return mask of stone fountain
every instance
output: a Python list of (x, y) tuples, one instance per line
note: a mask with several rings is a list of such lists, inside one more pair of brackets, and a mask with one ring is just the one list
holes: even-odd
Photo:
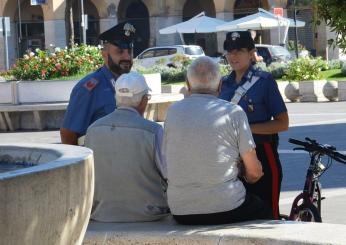
[(10, 145), (0, 144), (0, 234), (1, 244), (65, 244), (81, 244), (83, 240), (89, 220), (92, 203), (94, 187), (93, 151), (83, 147), (53, 144), (32, 144), (28, 145), (20, 144)]

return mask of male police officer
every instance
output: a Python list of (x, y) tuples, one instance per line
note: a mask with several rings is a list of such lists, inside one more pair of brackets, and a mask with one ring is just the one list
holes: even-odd
[(70, 97), (70, 101), (64, 119), (63, 126), (60, 130), (61, 140), (63, 144), (68, 144), (77, 145), (79, 136), (84, 136), (89, 125), (98, 119), (114, 111), (116, 107), (116, 103), (114, 95), (114, 85), (118, 77), (123, 73), (127, 73), (131, 70), (133, 57), (133, 42), (135, 37), (136, 31), (133, 25), (128, 22), (123, 22), (102, 33), (99, 38), (104, 44), (102, 51), (102, 55), (104, 62), (104, 66), (80, 80), (73, 89)]
[(246, 113), (256, 145), (256, 150), (257, 156), (262, 164), (264, 175), (259, 181), (254, 184), (245, 184), (246, 189), (251, 193), (255, 194), (268, 203), (272, 207), (273, 218), (279, 218), (279, 198), (282, 176), (282, 170), (277, 149), (278, 145), (278, 133), (287, 130), (289, 122), (287, 110), (278, 88), (277, 84), (270, 73), (255, 70), (252, 64), (252, 60), (255, 49), (255, 44), (249, 32), (245, 31), (231, 32), (227, 34), (224, 44), (224, 48), (227, 52), (226, 57), (229, 63), (233, 67), (233, 72), (223, 78), (223, 83), (219, 97), (240, 105)]

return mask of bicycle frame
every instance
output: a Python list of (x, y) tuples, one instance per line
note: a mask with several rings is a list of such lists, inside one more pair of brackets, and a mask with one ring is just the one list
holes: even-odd
[[(319, 174), (322, 172), (318, 165), (321, 157), (319, 153), (315, 153), (311, 155), (309, 168), (308, 168), (305, 181), (303, 192), (302, 192), (294, 199), (289, 217), (289, 220), (295, 220), (295, 218), (298, 213), (301, 206), (307, 206), (314, 205), (318, 210), (320, 217), (321, 205), (321, 198), (320, 191)], [(315, 200), (316, 196), (317, 191), (317, 200)], [(299, 203), (302, 199), (302, 201), (299, 205)]]

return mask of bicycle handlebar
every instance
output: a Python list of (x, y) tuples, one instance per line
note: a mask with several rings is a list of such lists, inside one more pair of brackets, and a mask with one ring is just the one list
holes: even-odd
[(303, 150), (307, 151), (308, 152), (316, 152), (322, 155), (326, 155), (334, 159), (335, 160), (343, 163), (346, 164), (346, 155), (344, 155), (336, 151), (336, 149), (334, 146), (326, 145), (322, 145), (317, 142), (317, 141), (306, 137), (305, 139), (306, 141), (305, 142), (291, 138), (290, 137), (288, 141), (293, 144), (303, 146)]

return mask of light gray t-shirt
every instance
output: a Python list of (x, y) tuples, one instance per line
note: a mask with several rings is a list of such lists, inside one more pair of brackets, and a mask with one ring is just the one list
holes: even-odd
[(203, 214), (230, 211), (240, 206), (244, 201), (246, 192), (242, 182), (237, 178), (238, 172), (237, 163), (241, 154), (253, 149), (255, 146), (245, 112), (239, 106), (220, 99), (212, 95), (204, 94), (194, 94), (172, 105), (168, 110), (165, 126), (163, 153), (166, 159), (168, 179), (168, 203), (172, 213), (176, 215)]

